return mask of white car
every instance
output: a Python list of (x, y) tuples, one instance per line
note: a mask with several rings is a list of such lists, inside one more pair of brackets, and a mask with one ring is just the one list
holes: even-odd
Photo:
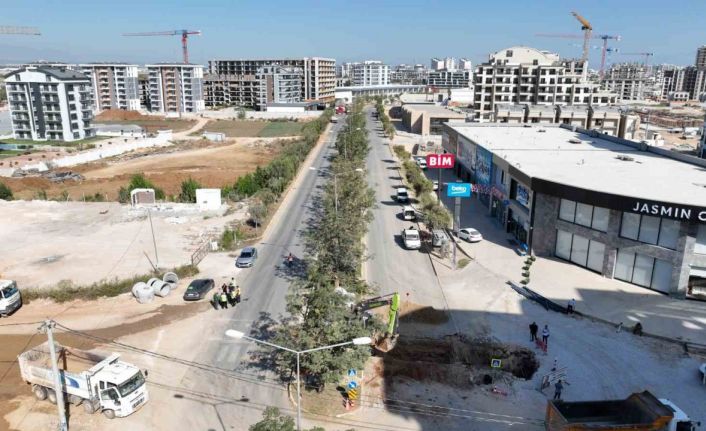
[(465, 240), (469, 242), (479, 242), (483, 240), (482, 234), (475, 229), (471, 228), (464, 228), (459, 230), (458, 237)]
[(426, 158), (417, 158), (417, 164), (422, 170), (426, 170), (427, 168)]
[(409, 206), (404, 206), (402, 212), (403, 219), (407, 221), (415, 220), (416, 218), (416, 212), (413, 207)]
[(396, 200), (401, 203), (405, 203), (409, 201), (409, 197), (407, 189), (405, 187), (401, 187), (396, 189)]
[(420, 249), (421, 247), (421, 239), (418, 230), (414, 229), (407, 229), (402, 231), (402, 236), (405, 248), (409, 250)]

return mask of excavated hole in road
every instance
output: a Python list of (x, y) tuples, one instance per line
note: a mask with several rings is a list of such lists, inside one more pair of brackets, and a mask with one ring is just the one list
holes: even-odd
[[(393, 349), (386, 353), (379, 353), (383, 360), (382, 372), (386, 380), (396, 377), (406, 377), (420, 381), (432, 381), (453, 386), (467, 387), (469, 383), (475, 385), (487, 385), (500, 380), (508, 380), (511, 375), (517, 378), (530, 379), (539, 368), (539, 362), (532, 350), (519, 346), (501, 343), (485, 339), (469, 339), (454, 335), (440, 339), (400, 337)], [(501, 359), (501, 368), (491, 368), (491, 359)]]

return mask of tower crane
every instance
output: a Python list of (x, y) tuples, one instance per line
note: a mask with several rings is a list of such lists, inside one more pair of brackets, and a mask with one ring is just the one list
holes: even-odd
[(0, 26), (0, 34), (25, 35), (42, 35), (39, 29), (35, 27), (17, 26)]
[(643, 65), (648, 66), (650, 59), (650, 57), (654, 56), (654, 53), (650, 52), (632, 52), (628, 53), (620, 53), (620, 55), (631, 56), (643, 56), (644, 58)]
[(584, 33), (583, 40), (584, 38), (583, 46), (582, 61), (586, 62), (588, 58), (588, 53), (590, 41), (592, 34), (593, 28), (591, 24), (586, 19), (576, 12), (572, 10), (572, 14), (581, 24), (581, 29)]
[[(613, 50), (608, 47), (608, 41), (611, 40), (620, 41), (622, 36), (616, 35), (599, 34), (601, 35), (590, 35), (588, 40), (593, 39), (599, 39), (603, 40), (601, 52), (600, 77), (603, 77), (605, 67), (606, 53)], [(534, 35), (540, 37), (560, 38), (575, 39), (584, 39), (584, 53), (582, 59), (583, 60), (587, 59), (587, 54), (589, 46), (586, 43), (585, 34), (584, 36), (573, 34), (552, 34), (540, 33)]]
[(183, 61), (185, 64), (189, 64), (188, 48), (187, 43), (189, 35), (200, 35), (202, 34), (200, 30), (174, 30), (172, 31), (149, 32), (129, 33), (124, 33), (123, 36), (181, 36), (182, 47), (183, 53)]

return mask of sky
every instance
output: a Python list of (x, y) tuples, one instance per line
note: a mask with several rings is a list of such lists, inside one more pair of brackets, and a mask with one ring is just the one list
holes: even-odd
[[(663, 0), (595, 0), (591, 1), (515, 0), (494, 1), (460, 0), (258, 0), (140, 0), (0, 0), (0, 25), (35, 26), (40, 28), (42, 36), (0, 35), (0, 64), (41, 60), (74, 62), (117, 61), (148, 63), (181, 60), (181, 44), (178, 36), (146, 37), (123, 37), (122, 33), (184, 29), (201, 30), (204, 34), (188, 39), (191, 62), (206, 64), (209, 59), (246, 58), (273, 58), (315, 56), (335, 58), (337, 62), (375, 59), (391, 65), (417, 63), (428, 65), (432, 57), (470, 58), (474, 64), (487, 60), (488, 54), (515, 45), (524, 45), (556, 52), (566, 57), (581, 57), (581, 39), (537, 38), (536, 33), (581, 34), (580, 25), (570, 14), (574, 9), (590, 21), (596, 34), (620, 35), (622, 39), (609, 45), (623, 53), (653, 52), (652, 64), (665, 63), (685, 65), (693, 64), (697, 46), (706, 45), (706, 0), (676, 0), (672, 6)], [(601, 40), (594, 40), (589, 59), (590, 68), (598, 68)], [(639, 61), (642, 57), (612, 54), (608, 62)]]

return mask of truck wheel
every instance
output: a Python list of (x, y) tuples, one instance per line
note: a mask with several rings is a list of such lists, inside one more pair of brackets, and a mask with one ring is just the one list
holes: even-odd
[(76, 395), (70, 394), (72, 395), (68, 395), (68, 400), (70, 404), (77, 406), (81, 404), (83, 400), (82, 398)]
[(84, 412), (88, 414), (92, 414), (95, 413), (96, 408), (95, 410), (94, 404), (90, 401), (86, 401), (83, 405)]
[(47, 398), (50, 403), (55, 404), (57, 403), (57, 398), (56, 394), (54, 390), (49, 389), (48, 391), (47, 389)]
[(113, 419), (115, 418), (115, 414), (114, 410), (109, 410), (103, 410), (103, 413), (105, 417), (109, 419)]
[(33, 388), (33, 392), (36, 398), (41, 401), (45, 400), (47, 397), (47, 391), (44, 387), (36, 385)]

